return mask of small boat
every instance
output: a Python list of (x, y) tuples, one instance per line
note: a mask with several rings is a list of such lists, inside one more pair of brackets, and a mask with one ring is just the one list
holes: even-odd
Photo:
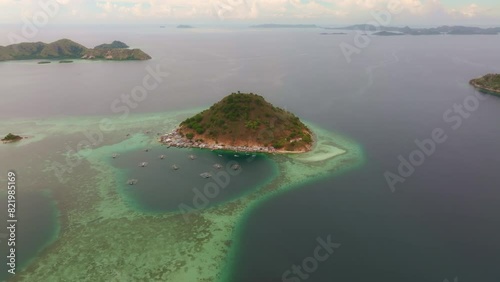
[(204, 178), (209, 178), (213, 176), (209, 173), (207, 172), (206, 172), (202, 173), (199, 175)]
[(143, 151), (148, 152), (149, 152), (149, 150), (151, 149), (147, 148)]
[(149, 164), (147, 162), (143, 162), (138, 165), (141, 167), (145, 167)]
[(240, 156), (235, 154), (234, 157), (238, 157)]
[(165, 158), (165, 155), (159, 155), (161, 156), (158, 158), (163, 159)]
[(217, 156), (222, 157), (224, 156), (220, 154)]
[(192, 160), (196, 159), (196, 156), (192, 155), (191, 155), (188, 157)]
[(118, 154), (113, 154), (112, 157), (113, 158), (115, 159), (116, 158), (120, 155)]
[(177, 170), (180, 168), (178, 166), (174, 164), (173, 166), (172, 164), (172, 168), (173, 170)]
[(138, 180), (136, 179), (131, 179), (127, 181), (128, 186), (129, 185), (133, 185), (137, 184)]
[(217, 169), (221, 169), (223, 166), (220, 164), (217, 163), (212, 166)]
[(231, 166), (231, 169), (235, 170), (239, 170), (240, 169), (240, 165), (236, 164), (235, 164)]

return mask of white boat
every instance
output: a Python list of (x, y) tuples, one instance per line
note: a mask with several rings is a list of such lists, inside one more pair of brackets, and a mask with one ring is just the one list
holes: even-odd
[(138, 165), (141, 167), (145, 167), (149, 164), (147, 162), (143, 162)]
[(206, 172), (202, 173), (199, 175), (204, 178), (209, 178), (213, 176), (209, 173), (207, 172)]
[(164, 159), (165, 157), (165, 155), (160, 155), (160, 159)]
[(127, 181), (128, 186), (129, 185), (133, 185), (137, 184), (138, 180), (136, 179), (131, 179)]
[(178, 166), (174, 164), (173, 166), (172, 164), (172, 168), (173, 170), (177, 170), (180, 168)]

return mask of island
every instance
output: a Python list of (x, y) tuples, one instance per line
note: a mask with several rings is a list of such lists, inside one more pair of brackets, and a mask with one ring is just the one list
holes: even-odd
[[(350, 30), (360, 30), (368, 32), (371, 31), (380, 33), (381, 32), (392, 32), (405, 34), (412, 35), (498, 35), (500, 32), (500, 27), (484, 28), (477, 27), (457, 26), (442, 26), (431, 28), (411, 28), (407, 26), (403, 27), (377, 26), (369, 24), (359, 24), (340, 28), (332, 27), (324, 28), (327, 29)], [(384, 33), (380, 34), (374, 34), (377, 35), (400, 35), (398, 34), (387, 34)]]
[(170, 147), (202, 148), (214, 150), (272, 153), (303, 153), (311, 150), (313, 143), (313, 133), (307, 126), (302, 123), (298, 117), (288, 111), (272, 105), (261, 96), (251, 93), (247, 94), (238, 92), (227, 96), (207, 109), (185, 120), (172, 132), (160, 137), (160, 142)]
[(330, 33), (322, 32), (324, 33), (320, 33), (320, 35), (344, 35), (347, 33), (341, 32), (336, 32)]
[(120, 41), (114, 41), (110, 44), (102, 44), (95, 47), (95, 49), (115, 49), (128, 48), (130, 47), (126, 44)]
[(249, 27), (251, 28), (318, 28), (318, 26), (313, 24), (262, 24), (260, 25), (255, 25)]
[(0, 61), (41, 59), (44, 60), (69, 60), (76, 59), (99, 60), (114, 60), (118, 61), (125, 60), (147, 60), (152, 58), (140, 49), (128, 49), (128, 46), (122, 42), (116, 41), (110, 44), (102, 44), (93, 49), (89, 48), (68, 39), (62, 39), (51, 43), (35, 42), (26, 42), (4, 46), (0, 46)]
[(22, 140), (23, 138), (23, 137), (10, 133), (8, 134), (2, 139), (0, 140), (4, 143), (10, 143)]
[(397, 32), (382, 31), (378, 32), (377, 32), (372, 35), (383, 36), (397, 36), (406, 35), (403, 33)]
[(473, 79), (470, 82), (471, 85), (484, 92), (493, 93), (491, 94), (499, 95), (500, 97), (500, 74), (488, 74), (484, 76), (479, 78)]

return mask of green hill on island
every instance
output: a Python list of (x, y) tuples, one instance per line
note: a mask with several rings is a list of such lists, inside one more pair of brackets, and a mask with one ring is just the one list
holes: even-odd
[(310, 150), (313, 140), (311, 131), (293, 114), (269, 103), (261, 96), (254, 94), (245, 94), (237, 92), (227, 96), (206, 110), (182, 122), (177, 130), (178, 133), (190, 140), (198, 140), (207, 144), (217, 144), (227, 146), (270, 147), (283, 151), (296, 151), (300, 152)]
[[(130, 49), (115, 47), (111, 47), (107, 48), (103, 47), (92, 49), (87, 48), (84, 46), (68, 39), (62, 39), (51, 43), (36, 42), (32, 43), (27, 42), (9, 45), (7, 46), (0, 46), (0, 61), (15, 60), (44, 59), (62, 60), (67, 59), (95, 59), (118, 60), (147, 60), (152, 58), (150, 56), (139, 49)], [(114, 41), (113, 43), (100, 45), (99, 46), (128, 46), (122, 42)]]
[(105, 49), (115, 49), (128, 48), (130, 47), (126, 44), (120, 41), (114, 41), (110, 44), (102, 44), (95, 47), (95, 49), (100, 49), (98, 48)]
[(500, 74), (488, 74), (484, 76), (476, 79), (471, 79), (470, 84), (479, 89), (499, 95), (500, 95)]

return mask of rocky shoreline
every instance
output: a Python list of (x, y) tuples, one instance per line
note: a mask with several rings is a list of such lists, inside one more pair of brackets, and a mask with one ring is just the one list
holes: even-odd
[(188, 148), (194, 148), (214, 150), (221, 150), (237, 152), (256, 153), (279, 154), (293, 154), (304, 153), (310, 150), (292, 151), (280, 150), (275, 148), (271, 146), (238, 146), (228, 145), (221, 143), (207, 143), (201, 140), (190, 140), (179, 133), (177, 128), (171, 132), (163, 135), (160, 137), (159, 142), (169, 147)]
[(488, 92), (496, 95), (500, 95), (500, 89), (489, 88), (481, 85), (477, 83), (477, 79), (472, 79), (469, 83), (474, 87), (480, 90)]

